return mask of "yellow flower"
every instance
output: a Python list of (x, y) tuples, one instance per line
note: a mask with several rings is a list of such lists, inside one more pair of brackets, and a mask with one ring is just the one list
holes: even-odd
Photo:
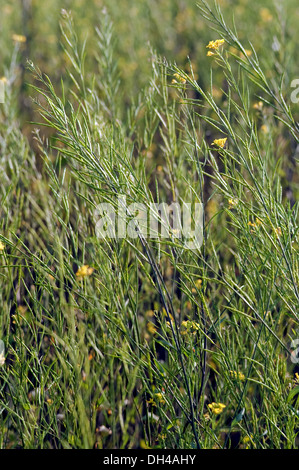
[(231, 209), (235, 207), (238, 203), (238, 199), (234, 198), (235, 199), (229, 199), (229, 209)]
[(156, 397), (158, 402), (162, 404), (165, 404), (165, 399), (164, 401), (163, 394), (161, 393), (155, 393), (155, 397)]
[(155, 314), (153, 310), (148, 310), (146, 313), (146, 317), (153, 317)]
[(210, 408), (211, 412), (216, 415), (221, 414), (226, 406), (227, 405), (225, 405), (221, 403), (217, 403), (213, 402), (210, 404), (208, 404), (208, 408)]
[(170, 312), (167, 316), (167, 313), (164, 307), (163, 307), (162, 311), (162, 315), (166, 317), (170, 316), (169, 317), (171, 321), (174, 321), (174, 319), (171, 313)]
[(180, 236), (180, 229), (173, 228), (172, 230), (171, 228), (171, 235), (175, 237), (175, 238), (179, 238)]
[(233, 54), (237, 55), (239, 54), (239, 50), (236, 48), (232, 46), (229, 47), (229, 52), (231, 52)]
[(248, 223), (248, 227), (249, 226), (253, 228), (249, 231), (252, 233), (254, 233), (256, 228), (257, 227), (255, 223), (252, 223), (250, 220)]
[(213, 145), (215, 145), (221, 148), (224, 148), (225, 144), (226, 144), (227, 138), (224, 138), (220, 139), (215, 139), (212, 144)]
[(27, 306), (23, 305), (19, 305), (17, 308), (18, 314), (23, 315), (25, 314), (28, 308)]
[(254, 110), (255, 109), (261, 111), (263, 107), (263, 102), (261, 101), (258, 102), (253, 105)]
[(0, 240), (0, 252), (4, 250), (5, 246)]
[(213, 97), (217, 99), (217, 98), (221, 98), (223, 94), (223, 91), (220, 89), (214, 86), (213, 85), (212, 92)]
[(247, 49), (244, 50), (247, 56), (250, 57), (252, 55), (252, 51)]
[(17, 43), (25, 43), (26, 41), (26, 37), (23, 35), (13, 34), (12, 37), (13, 41)]
[(149, 398), (151, 399), (147, 400), (147, 404), (149, 404), (150, 406), (150, 404), (154, 406), (156, 406), (156, 404), (154, 400), (152, 399), (154, 398)]
[(242, 438), (242, 443), (245, 445), (245, 449), (249, 449), (250, 445), (250, 444), (254, 445), (254, 443), (252, 439), (253, 439), (253, 435), (251, 434), (248, 436), (244, 436), (243, 440)]
[(295, 374), (294, 383), (298, 385), (299, 385), (299, 374), (297, 371)]
[(216, 55), (215, 54), (215, 53), (211, 51), (208, 51), (207, 54), (208, 57)]
[(275, 234), (278, 239), (282, 234), (281, 228), (279, 227), (278, 227), (274, 229)]
[(183, 331), (182, 330), (182, 334), (187, 334), (187, 332), (192, 333), (190, 334), (195, 334), (200, 328), (199, 324), (193, 321), (186, 320), (188, 321), (183, 321), (181, 325), (183, 327), (187, 330)]
[(76, 277), (77, 275), (78, 279), (82, 279), (87, 276), (89, 276), (93, 273), (94, 269), (94, 268), (88, 266), (90, 265), (84, 265), (80, 267), (76, 273)]
[(152, 334), (156, 334), (157, 332), (157, 330), (155, 326), (152, 322), (148, 322), (150, 323), (147, 323), (147, 330)]
[(273, 17), (269, 9), (267, 8), (263, 8), (260, 10), (260, 14), (262, 21), (267, 22), (271, 21), (273, 18)]
[(233, 371), (231, 370), (230, 372), (230, 376), (234, 379), (242, 381), (246, 380), (245, 379), (245, 375), (241, 372)]
[(223, 39), (217, 39), (219, 40), (212, 41), (211, 40), (207, 46), (205, 46), (209, 49), (216, 50), (218, 50), (220, 46), (222, 46), (225, 42), (225, 40)]
[(171, 82), (174, 83), (175, 83), (179, 82), (183, 84), (187, 83), (186, 82), (186, 79), (179, 74), (177, 73), (174, 74), (175, 79)]

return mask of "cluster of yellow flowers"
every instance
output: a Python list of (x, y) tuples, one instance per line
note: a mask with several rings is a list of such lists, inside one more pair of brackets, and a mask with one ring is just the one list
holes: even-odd
[(253, 105), (253, 107), (254, 109), (260, 111), (262, 111), (263, 107), (263, 102), (261, 101), (258, 102)]
[(165, 404), (165, 400), (163, 394), (164, 393), (155, 393), (155, 397), (158, 402), (162, 404)]
[(184, 84), (186, 83), (186, 79), (179, 74), (177, 73), (174, 74), (174, 79), (172, 80), (172, 84), (180, 83)]
[[(162, 315), (167, 318), (169, 318), (171, 322), (174, 322), (174, 319), (171, 313), (169, 311), (167, 315), (167, 313), (164, 307), (163, 307), (162, 311)], [(166, 325), (169, 327), (171, 327), (171, 325), (169, 321), (166, 321)]]
[(243, 441), (242, 439), (242, 443), (246, 446), (244, 446), (245, 449), (249, 449), (250, 448), (250, 444), (254, 445), (254, 443), (252, 439), (253, 439), (253, 435), (251, 434), (248, 436), (244, 436)]
[[(253, 233), (257, 231), (258, 226), (262, 226), (263, 225), (263, 221), (259, 220), (261, 219), (256, 218), (254, 222), (249, 221), (248, 224), (249, 228), (250, 226), (251, 228), (250, 232)], [(282, 233), (281, 227), (278, 227), (273, 229), (274, 231), (274, 233), (277, 239), (280, 237), (281, 237)]]
[(229, 209), (233, 209), (236, 205), (237, 207), (238, 201), (238, 199), (234, 198), (235, 199), (231, 198), (228, 202), (229, 202)]
[(14, 34), (12, 36), (13, 41), (17, 43), (25, 43), (27, 39), (26, 38), (24, 35)]
[(181, 335), (186, 335), (187, 333), (196, 334), (196, 333), (200, 328), (199, 324), (193, 321), (188, 320), (182, 322), (181, 326), (185, 328), (186, 329), (181, 332), (183, 334)]
[(249, 231), (252, 233), (254, 233), (254, 232), (256, 228), (256, 224), (250, 221), (248, 222), (248, 226), (252, 227), (253, 228)]
[(80, 267), (76, 273), (77, 278), (80, 280), (82, 280), (84, 277), (89, 276), (93, 273), (94, 269), (88, 265), (84, 265)]
[(231, 370), (230, 372), (229, 370), (230, 374), (230, 375), (233, 379), (243, 381), (245, 380), (245, 375), (241, 372), (239, 372)]
[(222, 46), (225, 42), (225, 40), (223, 39), (219, 39), (217, 40), (208, 42), (210, 43), (206, 46), (209, 50), (210, 49), (207, 53), (207, 56), (211, 56), (215, 55), (215, 52), (212, 51), (217, 51), (221, 45)]
[(149, 332), (149, 333), (153, 334), (153, 335), (157, 333), (157, 330), (154, 324), (155, 323), (149, 322), (147, 324), (147, 329)]
[(198, 289), (201, 289), (202, 285), (202, 281), (201, 279), (197, 279), (195, 282), (195, 284), (196, 288), (192, 288), (192, 293), (196, 293)]
[(215, 145), (221, 148), (225, 148), (224, 147), (227, 141), (227, 138), (224, 138), (220, 139), (215, 139), (212, 144), (213, 145)]
[(255, 222), (254, 222), (249, 221), (248, 223), (248, 227), (249, 225), (252, 229), (249, 231), (252, 233), (254, 233), (256, 228), (261, 225), (262, 225), (262, 221), (256, 217)]
[(213, 403), (208, 404), (208, 408), (210, 409), (212, 413), (217, 415), (222, 413), (226, 405), (225, 405), (221, 403), (211, 402)]
[(260, 16), (263, 22), (268, 22), (273, 20), (273, 17), (269, 9), (267, 8), (261, 8), (260, 12)]
[(147, 400), (147, 403), (153, 405), (153, 406), (157, 406), (156, 402), (157, 400), (157, 402), (161, 404), (165, 404), (164, 393), (159, 392), (154, 394), (156, 401), (153, 399), (154, 398), (149, 398), (151, 399)]
[(5, 246), (0, 240), (0, 252), (2, 252), (4, 250)]
[(225, 40), (223, 39), (217, 39), (219, 40), (212, 41), (211, 40), (207, 46), (205, 46), (209, 49), (216, 50), (220, 49), (218, 48), (225, 43)]

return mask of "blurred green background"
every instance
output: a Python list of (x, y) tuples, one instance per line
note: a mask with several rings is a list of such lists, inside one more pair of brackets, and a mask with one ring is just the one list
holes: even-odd
[[(32, 107), (28, 95), (28, 85), (32, 80), (25, 68), (26, 60), (30, 59), (55, 82), (59, 82), (68, 62), (61, 46), (60, 22), (62, 9), (71, 10), (79, 41), (87, 40), (87, 70), (94, 73), (95, 29), (99, 24), (103, 11), (107, 11), (114, 26), (113, 39), (115, 46), (115, 56), (121, 80), (121, 88), (118, 92), (124, 96), (124, 105), (147, 84), (151, 68), (151, 49), (188, 71), (188, 63), (187, 56), (191, 59), (195, 75), (201, 86), (205, 87), (209, 80), (209, 66), (211, 61), (206, 55), (205, 45), (212, 39), (206, 20), (201, 17), (195, 1), (191, 0), (158, 0), (119, 1), (113, 0), (65, 1), (53, 0), (49, 3), (36, 0), (17, 0), (5, 1), (1, 0), (0, 71), (0, 77), (10, 65), (12, 54), (16, 44), (15, 35), (23, 35), (27, 41), (19, 44), (20, 49), (18, 79), (15, 85), (21, 88), (22, 93), (19, 98), (22, 123), (32, 118)], [(236, 24), (239, 38), (245, 46), (252, 42), (258, 54), (267, 62), (273, 54), (279, 55), (279, 63), (286, 64), (281, 73), (296, 77), (299, 56), (295, 36), (297, 28), (296, 11), (297, 0), (276, 1), (274, 10), (272, 0), (219, 0), (219, 4), (229, 25)]]

